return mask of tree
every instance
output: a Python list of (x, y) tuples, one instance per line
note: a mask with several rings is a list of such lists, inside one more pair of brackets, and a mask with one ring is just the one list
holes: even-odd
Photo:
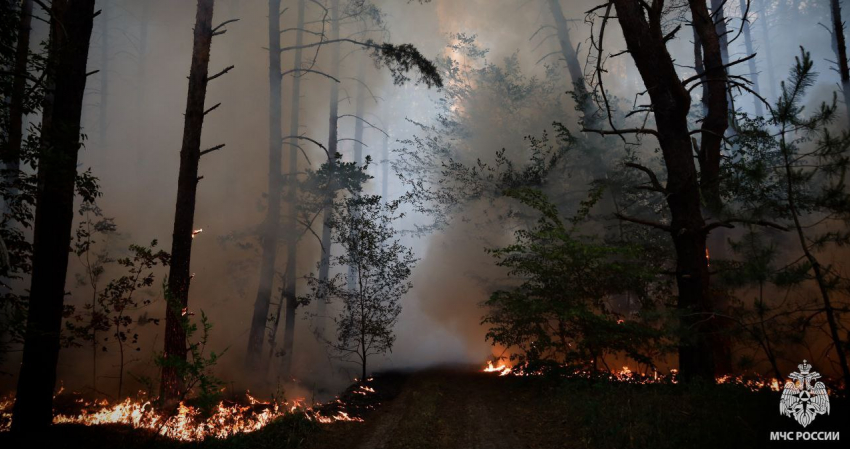
[(847, 46), (844, 31), (844, 25), (841, 13), (841, 4), (840, 0), (830, 0), (830, 7), (832, 23), (832, 33), (834, 41), (838, 68), (844, 100), (847, 108), (847, 119), (850, 123), (850, 66), (848, 66)]
[(8, 173), (5, 177), (8, 182), (12, 174), (16, 179), (21, 157), (23, 118), (26, 112), (25, 90), (27, 86), (28, 76), (28, 68), (31, 24), (33, 11), (33, 0), (23, 0), (20, 5), (17, 39), (15, 50), (14, 69), (11, 95), (9, 99), (9, 119), (8, 141), (3, 152), (3, 162)]
[[(757, 70), (755, 57), (748, 61), (748, 68), (752, 83), (754, 111), (757, 116), (762, 116), (764, 111), (759, 82), (759, 75)], [(748, 55), (755, 54), (748, 13), (751, 5), (751, 0), (739, 0), (739, 5), (742, 16), (742, 28), (745, 44), (745, 49)]]
[[(721, 39), (718, 35), (716, 20), (702, 0), (688, 1), (693, 26), (701, 42), (705, 72), (683, 80), (679, 78), (674, 62), (666, 46), (680, 28), (666, 30), (663, 18), (666, 10), (663, 2), (642, 3), (625, 0), (615, 0), (596, 9), (605, 8), (596, 47), (601, 55), (605, 28), (612, 6), (616, 11), (616, 17), (622, 29), (628, 49), (648, 90), (652, 108), (642, 110), (655, 116), (656, 130), (643, 127), (619, 131), (609, 117), (610, 131), (590, 130), (585, 131), (619, 135), (652, 135), (658, 139), (667, 172), (667, 185), (661, 185), (652, 171), (645, 167), (632, 164), (650, 177), (654, 190), (664, 195), (671, 215), (670, 225), (619, 215), (620, 219), (648, 225), (670, 233), (676, 250), (678, 301), (683, 327), (690, 330), (690, 336), (681, 343), (679, 350), (680, 371), (684, 379), (699, 378), (713, 382), (715, 371), (715, 354), (728, 355), (725, 344), (704, 317), (715, 314), (716, 305), (709, 290), (709, 274), (706, 256), (706, 238), (712, 226), (707, 227), (702, 208), (702, 196), (710, 212), (717, 218), (721, 211), (720, 178), (721, 147), (728, 122), (727, 86), (734, 84), (726, 76), (727, 64), (723, 63)], [(687, 119), (691, 103), (690, 90), (705, 82), (708, 96), (707, 111), (699, 130), (690, 132)], [(609, 107), (604, 88), (600, 81), (596, 88)], [(702, 136), (699, 146), (692, 142), (691, 135), (697, 133)], [(691, 154), (696, 150), (700, 171), (696, 167)], [(597, 73), (601, 81), (601, 68), (597, 67)], [(699, 83), (688, 87), (694, 80)]]
[(21, 292), (22, 283), (28, 281), (32, 270), (32, 242), (28, 230), (32, 228), (34, 216), (37, 176), (23, 167), (37, 167), (40, 131), (36, 123), (31, 123), (25, 136), (22, 128), (25, 115), (33, 115), (40, 110), (45, 90), (43, 79), (39, 74), (44, 71), (44, 55), (29, 51), (29, 37), (33, 6), (20, 2), (0, 2), (0, 72), (3, 76), (0, 82), (0, 96), (8, 102), (0, 111), (0, 161), (2, 168), (0, 179), (0, 198), (2, 202), (2, 216), (0, 223), (0, 289), (0, 362), (14, 345), (22, 344), (24, 340), (28, 292)]
[(201, 156), (222, 148), (224, 144), (200, 151), (201, 135), (205, 115), (216, 107), (204, 110), (207, 83), (231, 70), (231, 65), (215, 75), (208, 76), (211, 43), (213, 36), (223, 33), (219, 28), (232, 21), (227, 21), (214, 28), (212, 24), (214, 0), (198, 0), (194, 35), (194, 39), (181, 151), (171, 253), (171, 259), (166, 296), (166, 332), (164, 346), (164, 360), (161, 383), (161, 398), (167, 401), (180, 397), (185, 390), (178, 368), (179, 364), (186, 361), (187, 350), (185, 321), (187, 315), (189, 286), (191, 278), (190, 266), (192, 241), (196, 233), (194, 227), (194, 216), (197, 187), (199, 180), (198, 169)]
[(109, 108), (109, 89), (110, 61), (111, 57), (109, 53), (110, 49), (110, 2), (106, 0), (101, 2), (102, 6), (100, 11), (101, 19), (100, 21), (102, 26), (100, 44), (100, 69), (98, 73), (100, 78), (100, 86), (98, 112), (98, 120), (99, 144), (101, 149), (107, 149), (107, 135)]
[(588, 92), (584, 77), (584, 73), (578, 58), (577, 49), (573, 45), (570, 38), (568, 25), (559, 0), (547, 0), (550, 11), (555, 22), (560, 49), (570, 75), (571, 81), (574, 87), (575, 97), (580, 103), (578, 106), (582, 113), (585, 124), (591, 127), (595, 127), (597, 118), (597, 109), (593, 104), (592, 99)]
[[(333, 200), (336, 194), (334, 186), (334, 170), (338, 153), (339, 87), (335, 82), (331, 87), (329, 106), (328, 158), (327, 162), (329, 171), (328, 196), (324, 206), (322, 221), (321, 247), (322, 251), (319, 267), (319, 274), (318, 279), (320, 283), (328, 281), (329, 277), (331, 248), (332, 242), (330, 221), (333, 215)], [(331, 24), (330, 40), (338, 40), (340, 36), (339, 9), (339, 0), (331, 0), (330, 6)], [(318, 299), (316, 309), (317, 319), (315, 325), (317, 334), (323, 339), (325, 332), (325, 318), (327, 301), (323, 298)], [(333, 44), (331, 48), (331, 76), (338, 78), (340, 67), (340, 44)]]
[(527, 363), (550, 361), (596, 371), (598, 361), (607, 353), (624, 353), (641, 364), (654, 365), (649, 355), (654, 340), (660, 339), (660, 332), (645, 324), (615, 312), (610, 304), (613, 296), (630, 291), (642, 296), (642, 289), (652, 280), (652, 273), (635, 257), (641, 252), (637, 246), (611, 245), (583, 235), (580, 226), (602, 191), (583, 204), (576, 215), (566, 223), (561, 220), (557, 209), (541, 191), (530, 189), (517, 189), (506, 193), (540, 214), (536, 224), (515, 233), (516, 242), (506, 247), (488, 250), (498, 261), (498, 265), (509, 269), (509, 276), (519, 283), (515, 288), (495, 291), (485, 303), (488, 311), (483, 320), (489, 327), (487, 338), (506, 347), (520, 349), (511, 356)]
[(283, 296), (286, 306), (282, 368), (281, 372), (284, 377), (288, 377), (291, 371), (292, 361), (292, 354), (294, 347), (295, 315), (298, 304), (296, 294), (296, 271), (298, 238), (297, 233), (297, 209), (296, 200), (298, 192), (297, 172), (299, 147), (298, 142), (301, 91), (300, 86), (302, 74), (302, 53), (305, 0), (298, 0), (296, 39), (296, 48), (294, 54), (294, 68), (290, 115), (290, 130), (287, 192), (286, 199), (288, 208), (284, 223), (284, 234), (287, 244), (287, 256), (284, 277), (284, 287)]
[[(295, 45), (279, 48), (280, 52), (296, 51), (295, 66), (291, 69), (283, 72), (282, 76), (292, 74), (295, 80), (292, 88), (297, 89), (300, 77), (310, 73), (320, 74), (338, 83), (338, 78), (313, 68), (317, 57), (308, 65), (301, 62), (301, 52), (306, 49), (314, 49), (317, 55), (322, 46), (334, 44), (349, 43), (368, 50), (376, 65), (382, 65), (390, 71), (396, 84), (401, 84), (410, 80), (408, 73), (414, 69), (420, 73), (417, 82), (422, 82), (429, 87), (442, 85), (442, 81), (433, 64), (427, 59), (411, 44), (394, 45), (389, 43), (377, 43), (370, 39), (359, 41), (350, 37), (327, 39), (324, 26), (328, 21), (327, 14), (333, 12), (317, 2), (312, 2), (324, 10), (324, 17), (316, 23), (322, 23), (321, 31), (309, 30), (309, 34), (317, 36), (319, 40), (305, 44), (297, 38)], [(293, 345), (295, 311), (298, 306), (295, 293), (297, 226), (295, 214), (289, 213), (286, 220), (284, 234), (287, 238), (287, 262), (284, 283), (287, 289), (284, 293), (288, 309), (284, 333), (284, 349), (283, 372), (287, 372)], [(290, 152), (290, 171), (287, 198), (291, 212), (298, 210), (291, 201), (296, 197), (297, 183), (293, 180), (296, 176), (297, 154), (302, 149), (297, 145), (298, 140), (308, 141), (318, 145), (327, 153), (332, 162), (335, 158), (327, 148), (314, 139), (297, 133), (297, 114), (292, 114), (291, 135), (283, 137), (289, 140)], [(266, 327), (270, 295), (260, 298), (259, 293), (252, 321), (251, 339), (254, 349), (261, 349), (263, 332)], [(379, 15), (376, 8), (367, 2), (353, 2), (347, 18), (357, 18), (362, 14)], [(304, 31), (303, 8), (299, 7), (298, 26), (284, 31), (295, 31), (300, 37)], [(297, 94), (293, 98), (293, 107), (298, 108)], [(261, 323), (259, 318), (265, 309), (265, 320)], [(331, 125), (331, 132), (336, 129), (334, 121)], [(340, 139), (334, 139), (334, 148)]]
[(52, 421), (52, 400), (55, 383), (65, 291), (65, 282), (71, 236), (78, 152), (80, 148), (80, 125), (83, 97), (87, 78), (86, 65), (94, 15), (94, 0), (53, 0), (50, 10), (50, 33), (47, 64), (44, 73), (47, 93), (42, 109), (41, 144), (39, 159), (34, 236), (33, 265), (25, 342), (13, 415), (13, 430), (18, 431), (34, 431), (49, 426)]
[(282, 81), (280, 43), (281, 39), (280, 22), (280, 0), (270, 0), (268, 18), (269, 56), (269, 161), (267, 214), (263, 224), (262, 249), (259, 284), (253, 313), (246, 357), (246, 364), (250, 369), (258, 366), (267, 319), (274, 278), (275, 264), (278, 247), (280, 224), (282, 176), (281, 169), (282, 160), (281, 147), (283, 137), (281, 127), (281, 85)]
[(356, 277), (355, 285), (351, 289), (341, 273), (324, 282), (311, 274), (307, 277), (310, 293), (303, 298), (304, 303), (314, 300), (339, 301), (343, 308), (335, 321), (337, 328), (335, 340), (327, 342), (338, 354), (342, 360), (358, 362), (361, 368), (361, 379), (365, 379), (367, 374), (367, 360), (369, 356), (391, 351), (395, 338), (393, 328), (401, 310), (400, 299), (413, 286), (409, 279), (416, 260), (411, 249), (401, 244), (397, 237), (398, 233), (392, 226), (393, 222), (404, 216), (399, 211), (400, 201), (394, 201), (383, 204), (381, 197), (376, 195), (365, 195), (345, 198), (337, 202), (331, 224), (335, 243), (339, 245), (343, 255), (331, 257), (331, 267), (353, 267)]
[(138, 291), (152, 286), (154, 281), (154, 275), (151, 269), (159, 264), (168, 265), (170, 256), (162, 250), (156, 251), (157, 241), (153, 240), (148, 247), (133, 244), (129, 248), (132, 253), (132, 257), (119, 258), (116, 262), (127, 270), (126, 274), (110, 281), (105, 287), (98, 300), (99, 305), (107, 314), (106, 323), (112, 331), (111, 335), (118, 346), (119, 353), (117, 398), (121, 399), (124, 380), (124, 375), (126, 363), (126, 347), (128, 343), (136, 345), (140, 336), (134, 332), (135, 325), (145, 324), (147, 320), (146, 315), (139, 316), (134, 318), (131, 313), (151, 303), (149, 299), (140, 300), (133, 295)]
[(823, 103), (816, 111), (804, 113), (803, 98), (817, 77), (809, 53), (802, 49), (787, 81), (781, 84), (780, 95), (772, 108), (768, 120), (755, 121), (742, 129), (740, 161), (742, 171), (750, 176), (748, 182), (735, 191), (754, 216), (765, 215), (782, 218), (788, 223), (802, 254), (785, 269), (817, 285), (817, 302), (804, 308), (808, 313), (805, 323), (810, 323), (818, 317), (825, 317), (823, 325), (837, 359), (836, 368), (844, 376), (845, 389), (850, 379), (846, 337), (847, 328), (841, 321), (841, 313), (848, 309), (841, 301), (846, 275), (841, 268), (824, 262), (822, 252), (831, 247), (841, 247), (850, 243), (850, 234), (830, 226), (833, 222), (846, 224), (850, 211), (850, 197), (846, 189), (846, 173), (850, 160), (850, 134), (845, 129), (836, 135), (827, 128), (836, 120), (837, 94), (830, 103)]
[(88, 321), (84, 326), (78, 326), (72, 322), (66, 322), (66, 326), (84, 340), (90, 340), (92, 349), (92, 391), (98, 393), (97, 380), (98, 354), (100, 349), (99, 332), (109, 330), (110, 326), (102, 302), (98, 299), (102, 297), (99, 284), (107, 265), (115, 261), (104, 247), (96, 252), (95, 248), (99, 241), (98, 235), (105, 237), (115, 232), (117, 228), (112, 218), (102, 216), (103, 212), (95, 203), (83, 202), (80, 207), (79, 213), (86, 218), (80, 221), (77, 227), (73, 249), (85, 271), (85, 276), (78, 276), (77, 285), (83, 285), (88, 284), (91, 289), (91, 301), (83, 307), (88, 315), (88, 320), (83, 316), (78, 315), (76, 321)]

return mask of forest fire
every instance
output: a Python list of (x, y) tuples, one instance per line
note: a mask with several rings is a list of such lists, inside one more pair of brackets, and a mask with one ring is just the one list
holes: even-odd
[[(655, 370), (650, 374), (635, 372), (628, 366), (624, 366), (619, 370), (613, 370), (609, 372), (601, 371), (597, 373), (591, 373), (590, 371), (577, 369), (570, 372), (569, 376), (590, 378), (595, 377), (617, 382), (624, 382), (642, 384), (671, 383), (677, 383), (678, 369), (671, 369), (669, 374), (660, 374)], [(715, 380), (717, 384), (733, 384), (743, 386), (753, 391), (768, 389), (775, 392), (780, 392), (784, 383), (781, 379), (763, 377), (758, 375), (745, 376), (741, 375), (734, 376), (733, 375), (718, 376)], [(498, 366), (494, 366), (492, 361), (488, 361), (482, 372), (498, 372), (500, 377), (511, 375), (520, 377), (542, 375), (544, 371), (538, 370), (526, 370), (523, 366), (509, 367), (500, 361)]]
[(503, 362), (499, 362), (499, 366), (494, 366), (492, 362), (488, 360), (488, 366), (484, 368), (483, 372), (498, 372), (500, 376), (504, 376), (508, 375), (512, 373), (512, 368), (503, 364)]
[[(261, 429), (273, 421), (288, 414), (303, 413), (306, 418), (324, 424), (328, 424), (340, 421), (349, 422), (363, 422), (362, 418), (350, 415), (347, 411), (338, 410), (346, 405), (338, 398), (334, 403), (336, 410), (329, 413), (321, 410), (323, 403), (308, 407), (302, 398), (281, 402), (276, 400), (262, 401), (246, 393), (245, 397), (246, 403), (239, 403), (232, 401), (222, 401), (210, 411), (205, 412), (201, 409), (181, 402), (173, 416), (165, 414), (155, 408), (152, 401), (141, 392), (138, 399), (127, 398), (123, 401), (111, 404), (106, 399), (87, 401), (80, 398), (73, 401), (78, 409), (73, 413), (55, 412), (53, 424), (79, 424), (87, 426), (118, 424), (152, 431), (167, 438), (183, 441), (200, 441), (211, 438), (223, 439), (237, 434), (253, 432)], [(8, 431), (11, 426), (14, 398), (0, 399), (0, 432)], [(364, 395), (376, 393), (373, 388), (361, 384), (357, 392)]]

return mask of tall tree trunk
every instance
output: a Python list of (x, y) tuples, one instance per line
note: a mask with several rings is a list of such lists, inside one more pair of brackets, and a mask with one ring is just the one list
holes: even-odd
[(831, 4), (831, 12), (833, 28), (833, 36), (835, 40), (836, 47), (836, 54), (842, 89), (846, 107), (848, 112), (847, 117), (848, 122), (850, 122), (850, 68), (848, 68), (847, 51), (843, 22), (841, 16), (841, 6), (839, 0), (830, 0)]
[[(385, 134), (383, 138), (382, 147), (382, 177), (381, 175), (382, 183), (381, 195), (384, 204), (386, 204), (388, 200), (389, 176), (390, 161), (389, 158), (389, 136)], [(388, 128), (385, 132), (390, 133)]]
[[(711, 0), (718, 3), (714, 18), (710, 14), (703, 0), (690, 0), (693, 26), (702, 45), (703, 61), (705, 68), (705, 88), (707, 112), (701, 124), (701, 143), (698, 155), (701, 178), (701, 189), (708, 213), (718, 219), (723, 206), (720, 191), (720, 166), (723, 137), (729, 126), (730, 93), (727, 87), (727, 71), (724, 67), (728, 58), (725, 20), (722, 13), (722, 1)], [(727, 318), (719, 317), (707, 322), (706, 326), (710, 327), (710, 341), (713, 353), (716, 374), (729, 374), (732, 370), (732, 361), (730, 331), (734, 323)], [(726, 240), (724, 230), (717, 230), (709, 239), (708, 244), (716, 258), (726, 258)], [(722, 317), (728, 314), (728, 296), (720, 292), (708, 292), (713, 297), (706, 301), (711, 311), (719, 311)], [(707, 260), (708, 254), (704, 252), (702, 257)]]
[(762, 37), (762, 41), (760, 46), (763, 50), (765, 58), (765, 71), (767, 75), (769, 97), (767, 101), (772, 101), (773, 98), (776, 98), (775, 91), (776, 83), (773, 70), (773, 61), (771, 48), (772, 46), (769, 34), (768, 4), (767, 0), (760, 0), (760, 14), (759, 19)]
[[(743, 22), (743, 32), (747, 56), (751, 55), (755, 53), (751, 33), (751, 29), (749, 21), (747, 17), (742, 17)], [(761, 95), (760, 91), (759, 78), (755, 58), (753, 58), (748, 61), (748, 69), (750, 73), (750, 79), (752, 83), (752, 89), (756, 94)], [(759, 117), (763, 116), (763, 106), (761, 101), (758, 97), (753, 96), (755, 114)], [(741, 14), (744, 14), (747, 9), (749, 0), (740, 0), (739, 2)]]
[(45, 76), (46, 95), (43, 106), (34, 234), (33, 265), (26, 333), (12, 424), (14, 431), (32, 431), (46, 428), (52, 421), (52, 400), (56, 377), (56, 367), (60, 346), (60, 336), (73, 214), (77, 158), (80, 145), (80, 122), (86, 79), (86, 65), (94, 15), (94, 0), (53, 0), (51, 6), (50, 38)]
[(26, 112), (24, 108), (24, 99), (26, 87), (28, 61), (33, 4), (32, 0), (24, 0), (21, 5), (15, 57), (13, 81), (9, 107), (9, 120), (8, 145), (3, 154), (3, 161), (7, 174), (6, 181), (11, 187), (18, 177), (23, 136), (23, 118)]
[[(695, 27), (692, 27), (693, 31), (694, 59), (694, 65), (696, 73), (705, 73), (705, 67), (702, 54), (702, 43)], [(705, 116), (708, 111), (708, 87), (706, 83), (702, 83), (701, 104), (702, 108), (702, 112)], [(706, 80), (704, 75), (699, 78), (702, 81)]]
[[(617, 18), (622, 28), (627, 45), (650, 96), (658, 130), (658, 137), (667, 171), (666, 196), (672, 219), (670, 224), (671, 234), (676, 252), (676, 279), (678, 290), (678, 306), (683, 327), (691, 332), (680, 344), (679, 351), (680, 374), (686, 380), (697, 378), (714, 381), (714, 362), (705, 324), (705, 313), (710, 313), (709, 276), (705, 254), (706, 242), (697, 173), (692, 155), (693, 151), (687, 120), (691, 98), (678, 76), (672, 59), (666, 48), (660, 10), (653, 10), (647, 18), (640, 4), (631, 0), (613, 0)], [(700, 31), (700, 36), (705, 40), (706, 36)], [(714, 44), (718, 40), (715, 33)]]
[(170, 401), (181, 397), (185, 393), (183, 381), (178, 365), (186, 362), (187, 348), (185, 323), (187, 318), (188, 296), (191, 278), (190, 267), (196, 197), (202, 128), (204, 119), (204, 106), (208, 80), (208, 71), (212, 34), (212, 23), (214, 0), (198, 0), (186, 107), (181, 151), (170, 266), (168, 282), (164, 352), (165, 363), (162, 370), (161, 395), (163, 400)]
[[(354, 153), (354, 162), (359, 167), (363, 164), (363, 134), (364, 130), (363, 123), (363, 119), (365, 107), (365, 98), (363, 60), (359, 61), (357, 80), (358, 80), (355, 104), (354, 143), (353, 141)], [(353, 290), (357, 281), (357, 274), (354, 266), (350, 265), (348, 269), (347, 281), (349, 289)]]
[[(284, 223), (284, 233), (287, 243), (287, 255), (286, 270), (284, 274), (284, 296), (286, 309), (284, 331), (284, 341), (282, 370), (281, 374), (284, 378), (290, 376), (292, 365), (292, 354), (294, 346), (295, 315), (297, 306), (296, 290), (297, 236), (297, 175), (298, 141), (296, 137), (292, 137), (289, 142), (289, 156), (287, 196), (287, 214)], [(295, 136), (299, 134), (300, 88), (301, 72), (296, 71), (293, 77), (291, 105), (290, 135)], [(302, 53), (305, 6), (305, 0), (298, 0), (296, 40), (296, 47), (294, 59), (294, 68), (300, 71), (302, 64)]]
[[(331, 236), (332, 230), (329, 224), (332, 217), (333, 208), (332, 201), (336, 191), (333, 178), (333, 171), (336, 163), (338, 143), (338, 124), (339, 88), (338, 83), (332, 82), (331, 87), (329, 105), (328, 161), (330, 173), (327, 202), (323, 212), (323, 226), (321, 239), (322, 251), (319, 267), (319, 285), (325, 285), (329, 278), (330, 258), (332, 243)], [(326, 295), (322, 294), (318, 299), (316, 308), (317, 320), (314, 326), (317, 334), (322, 339), (325, 335), (325, 327), (327, 304)], [(330, 40), (334, 41), (339, 39), (340, 30), (339, 17), (339, 0), (331, 0), (330, 4), (331, 26)], [(330, 75), (338, 79), (340, 67), (340, 48), (338, 43), (333, 43), (331, 47), (331, 62)]]
[(552, 15), (555, 22), (560, 48), (568, 69), (572, 83), (579, 99), (581, 108), (585, 123), (585, 127), (592, 128), (596, 127), (595, 108), (592, 99), (587, 93), (587, 89), (582, 68), (577, 55), (576, 49), (573, 45), (570, 38), (566, 19), (559, 0), (547, 0)]
[(259, 366), (274, 282), (276, 258), (278, 247), (280, 224), (282, 177), (281, 167), (282, 161), (281, 91), (280, 14), (280, 0), (270, 0), (268, 18), (269, 56), (269, 140), (268, 205), (267, 214), (263, 225), (262, 248), (259, 283), (253, 314), (246, 357), (246, 366), (250, 369), (255, 369)]
[(100, 66), (98, 74), (100, 77), (100, 92), (99, 115), (99, 144), (102, 149), (106, 149), (107, 127), (108, 118), (109, 59), (109, 0), (101, 0), (102, 5), (101, 10), (101, 20), (102, 26), (101, 41)]
[[(136, 62), (136, 80), (134, 105), (136, 121), (133, 126), (135, 145), (135, 163), (139, 170), (146, 170), (147, 151), (151, 144), (148, 140), (145, 106), (147, 95), (147, 65), (149, 16), (150, 1), (145, 1), (138, 12), (139, 28), (138, 58)], [(145, 204), (147, 193), (146, 181), (140, 175), (136, 180), (134, 191), (135, 201), (139, 204)], [(140, 217), (138, 225), (147, 229), (150, 218)]]
[(711, 8), (710, 12), (714, 21), (717, 35), (719, 39), (720, 53), (723, 64), (727, 64), (729, 61), (727, 23), (724, 8), (726, 4), (726, 0), (710, 0)]

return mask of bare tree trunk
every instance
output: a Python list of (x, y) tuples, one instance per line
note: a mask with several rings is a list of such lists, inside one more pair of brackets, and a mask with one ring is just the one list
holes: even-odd
[(26, 112), (24, 108), (24, 99), (26, 87), (28, 61), (33, 4), (32, 0), (24, 0), (21, 4), (16, 49), (12, 89), (9, 107), (9, 120), (8, 145), (3, 154), (3, 161), (7, 174), (6, 182), (11, 186), (15, 184), (20, 167), (20, 159), (23, 136), (23, 118)]
[(830, 0), (831, 6), (831, 13), (833, 25), (833, 35), (836, 45), (836, 54), (842, 89), (846, 107), (848, 112), (847, 118), (850, 122), (850, 68), (848, 68), (847, 51), (846, 42), (844, 34), (844, 25), (841, 16), (841, 5), (839, 0)]
[[(695, 64), (694, 66), (697, 73), (705, 73), (705, 67), (702, 54), (702, 43), (695, 27), (692, 27), (693, 31), (694, 58)], [(708, 110), (708, 95), (707, 84), (703, 83), (702, 86), (701, 103), (703, 115), (706, 115)], [(706, 80), (704, 74), (700, 79), (702, 81)]]
[(581, 103), (580, 105), (585, 122), (585, 126), (589, 128), (596, 128), (595, 111), (595, 107), (590, 96), (587, 93), (587, 89), (582, 68), (577, 55), (576, 49), (573, 45), (570, 38), (566, 19), (559, 0), (547, 0), (556, 26), (560, 46), (572, 83)]
[[(133, 123), (135, 163), (139, 170), (146, 170), (148, 153), (151, 144), (148, 139), (147, 118), (145, 111), (145, 105), (147, 97), (147, 74), (148, 32), (150, 16), (150, 1), (143, 1), (136, 13), (139, 21), (139, 28), (138, 57), (136, 61), (136, 80), (134, 104), (135, 111), (135, 123)], [(146, 180), (139, 176), (135, 178), (134, 198), (137, 204), (144, 204), (148, 194)], [(148, 228), (150, 217), (143, 217), (138, 218), (140, 228)]]
[[(384, 205), (388, 200), (389, 174), (389, 168), (390, 164), (389, 155), (389, 136), (385, 134), (383, 138), (382, 147), (382, 187), (381, 194)], [(385, 131), (389, 134), (389, 128)]]
[(282, 162), (281, 89), (282, 76), (281, 72), (280, 33), (280, 0), (270, 0), (268, 18), (269, 56), (269, 141), (268, 204), (267, 214), (263, 225), (262, 248), (259, 283), (250, 330), (246, 358), (246, 365), (250, 370), (259, 367), (274, 280), (276, 258), (278, 247), (280, 224), (282, 177), (281, 166)]
[[(723, 1), (711, 0), (718, 3), (714, 18), (710, 14), (703, 0), (690, 0), (693, 26), (702, 45), (703, 61), (705, 68), (705, 92), (707, 96), (704, 100), (707, 107), (707, 111), (701, 124), (702, 132), (698, 158), (700, 169), (702, 195), (707, 207), (708, 213), (716, 217), (720, 215), (723, 206), (720, 191), (720, 167), (723, 137), (729, 126), (730, 95), (727, 86), (727, 71), (724, 67), (728, 60), (727, 40), (725, 36), (726, 26), (722, 11)], [(710, 328), (709, 333), (715, 367), (715, 374), (726, 374), (732, 372), (732, 361), (730, 331), (734, 323), (726, 318), (717, 318), (709, 321), (705, 326)], [(722, 316), (727, 316), (728, 298), (719, 292), (706, 291), (712, 297), (706, 300), (707, 310), (720, 312)], [(726, 239), (723, 231), (718, 230), (707, 242), (716, 257), (726, 258)], [(703, 252), (703, 259), (707, 259), (707, 254)]]
[[(297, 173), (298, 141), (297, 137), (291, 137), (289, 144), (289, 166), (287, 196), (287, 214), (284, 223), (284, 233), (287, 243), (287, 255), (286, 270), (284, 274), (284, 295), (286, 309), (284, 331), (284, 341), (282, 371), (282, 377), (290, 376), (292, 365), (292, 354), (294, 346), (295, 317), (297, 305), (296, 290), (297, 236)], [(293, 77), (291, 106), (290, 135), (295, 136), (299, 135), (300, 90), (300, 80), (303, 73), (296, 71)], [(302, 53), (305, 6), (305, 0), (298, 0), (296, 43), (294, 67), (297, 71), (302, 68)]]
[[(365, 98), (363, 60), (359, 61), (357, 80), (358, 82), (355, 103), (355, 125), (353, 148), (354, 146), (354, 162), (358, 167), (362, 165), (363, 161), (363, 120), (365, 105)], [(349, 289), (354, 289), (357, 281), (357, 275), (355, 267), (350, 265), (348, 269), (347, 281)]]
[[(329, 224), (333, 212), (332, 197), (336, 191), (333, 178), (333, 171), (336, 163), (338, 143), (338, 122), (339, 90), (338, 83), (332, 81), (330, 94), (329, 115), (328, 159), (330, 174), (327, 203), (324, 208), (323, 215), (323, 227), (321, 239), (322, 251), (319, 268), (319, 285), (325, 285), (329, 278), (330, 259), (332, 243), (331, 238), (331, 228)], [(322, 294), (318, 299), (316, 308), (317, 320), (315, 327), (317, 335), (322, 339), (325, 335), (325, 326), (327, 303), (326, 295)], [(331, 26), (331, 32), (330, 41), (338, 40), (340, 32), (339, 15), (339, 0), (331, 0), (330, 4)], [(339, 43), (333, 43), (331, 47), (331, 65), (330, 76), (339, 79), (340, 53)]]
[(775, 89), (776, 83), (773, 70), (773, 61), (771, 49), (771, 43), (769, 35), (768, 12), (767, 0), (760, 0), (760, 15), (759, 19), (762, 37), (762, 41), (760, 46), (764, 51), (766, 66), (765, 70), (767, 74), (769, 96), (768, 101), (772, 101), (773, 98), (776, 98)]
[(101, 0), (102, 5), (101, 10), (101, 21), (102, 25), (101, 40), (100, 65), (98, 74), (100, 78), (100, 90), (99, 117), (98, 121), (99, 125), (99, 144), (102, 150), (106, 148), (108, 113), (108, 103), (109, 95), (108, 91), (109, 85), (109, 25), (109, 0)]
[(277, 333), (280, 326), (280, 320), (282, 312), (285, 306), (282, 291), (281, 294), (276, 305), (277, 306), (274, 317), (272, 321), (272, 327), (268, 338), (270, 349), (269, 347), (268, 356), (263, 367), (263, 372), (268, 374), (268, 371), (271, 366), (271, 362), (275, 355), (275, 350), (277, 346)]
[[(614, 0), (613, 4), (629, 50), (646, 86), (653, 87), (648, 90), (656, 121), (659, 141), (667, 171), (666, 196), (672, 219), (669, 229), (677, 255), (676, 278), (678, 289), (678, 307), (682, 315), (682, 325), (691, 331), (689, 336), (680, 343), (679, 352), (680, 373), (685, 380), (697, 378), (714, 381), (714, 361), (705, 322), (705, 314), (711, 312), (708, 268), (705, 254), (706, 242), (696, 167), (692, 156), (693, 150), (687, 120), (691, 98), (677, 74), (672, 58), (666, 49), (660, 7), (651, 11), (648, 19), (640, 4), (629, 0)], [(712, 24), (708, 17), (699, 17), (700, 25), (698, 29), (703, 42), (709, 33), (704, 33), (705, 23)], [(701, 0), (693, 0), (691, 4), (702, 3), (702, 9), (707, 15), (706, 6)], [(706, 65), (715, 70), (714, 62), (706, 59)], [(715, 34), (713, 43), (715, 50), (718, 42)]]
[[(755, 53), (751, 33), (751, 29), (749, 21), (747, 17), (742, 17), (743, 22), (743, 32), (747, 56), (751, 55)], [(761, 95), (760, 91), (759, 78), (755, 58), (753, 58), (748, 61), (748, 69), (750, 73), (750, 80), (752, 83), (752, 89), (756, 94)], [(758, 97), (754, 96), (754, 110), (756, 115), (760, 117), (763, 116), (763, 106), (761, 101)], [(747, 9), (749, 0), (740, 0), (740, 4), (741, 14), (743, 15)]]
[(717, 35), (719, 39), (719, 43), (722, 63), (726, 65), (729, 61), (727, 23), (724, 8), (726, 4), (726, 0), (710, 0), (711, 8), (710, 12), (714, 21)]
[(33, 265), (26, 333), (12, 424), (13, 431), (37, 431), (45, 428), (52, 423), (52, 400), (55, 383), (65, 291), (65, 285), (72, 226), (78, 151), (80, 147), (80, 122), (86, 79), (86, 65), (94, 15), (94, 0), (53, 0), (51, 5), (50, 37), (45, 78), (46, 94), (43, 106), (34, 234)]
[(204, 106), (208, 80), (208, 71), (212, 34), (212, 23), (214, 0), (198, 0), (194, 35), (194, 39), (181, 151), (170, 266), (168, 282), (164, 352), (165, 364), (162, 369), (161, 398), (167, 402), (181, 397), (185, 392), (182, 378), (178, 365), (186, 362), (187, 348), (185, 324), (191, 276), (190, 272), (191, 250), (193, 235), (199, 160), (201, 155), (200, 146), (204, 115)]

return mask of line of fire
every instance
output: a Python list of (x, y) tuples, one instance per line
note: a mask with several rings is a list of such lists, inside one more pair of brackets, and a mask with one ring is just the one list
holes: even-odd
[(374, 449), (640, 449), (838, 447), (850, 417), (850, 71), (846, 38), (849, 8), (837, 0), (0, 0), (0, 447)]

